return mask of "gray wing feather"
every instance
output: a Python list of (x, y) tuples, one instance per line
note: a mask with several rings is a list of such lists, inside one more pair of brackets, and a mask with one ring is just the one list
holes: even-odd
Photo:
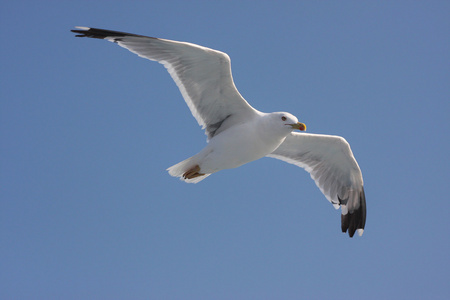
[(277, 149), (268, 156), (279, 159), (303, 168), (309, 173), (327, 199), (337, 208), (341, 207), (342, 213), (342, 221), (341, 223), (343, 232), (349, 231), (351, 237), (357, 229), (361, 235), (365, 225), (366, 213), (366, 206), (362, 174), (351, 150), (350, 146), (344, 138), (337, 136), (324, 135), (300, 133), (292, 133), (286, 139)]
[(115, 43), (142, 57), (161, 63), (165, 66), (180, 90), (187, 104), (200, 126), (205, 129), (208, 139), (239, 122), (256, 116), (257, 112), (239, 93), (234, 84), (231, 72), (230, 58), (226, 53), (189, 43), (168, 40), (108, 30), (84, 27), (76, 27), (80, 30), (71, 30), (79, 37), (86, 37), (104, 39)]

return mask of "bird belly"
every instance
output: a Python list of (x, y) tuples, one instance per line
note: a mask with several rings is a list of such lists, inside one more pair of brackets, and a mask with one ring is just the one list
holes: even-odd
[(268, 139), (261, 138), (261, 135), (253, 130), (249, 130), (243, 126), (237, 126), (235, 127), (223, 132), (211, 139), (208, 145), (204, 150), (205, 155), (200, 164), (201, 172), (206, 173), (213, 173), (225, 169), (235, 168), (252, 161), (262, 158), (272, 152), (284, 141), (285, 137), (275, 137)]

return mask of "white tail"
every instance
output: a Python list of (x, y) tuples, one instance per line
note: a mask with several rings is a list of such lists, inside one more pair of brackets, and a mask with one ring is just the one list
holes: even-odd
[(168, 168), (167, 170), (171, 176), (175, 177), (179, 177), (181, 181), (182, 180), (188, 183), (197, 183), (201, 181), (210, 175), (211, 174), (206, 174), (202, 176), (197, 177), (190, 179), (185, 179), (183, 176), (184, 173), (193, 167), (197, 164), (196, 157), (194, 156), (183, 161)]

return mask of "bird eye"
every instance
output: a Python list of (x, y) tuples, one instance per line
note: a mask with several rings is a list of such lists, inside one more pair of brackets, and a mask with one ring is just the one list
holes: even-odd
[(282, 121), (286, 121), (287, 118), (284, 116), (281, 117)]

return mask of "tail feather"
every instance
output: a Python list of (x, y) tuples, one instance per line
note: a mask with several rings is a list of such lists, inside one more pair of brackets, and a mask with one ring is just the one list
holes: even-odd
[(167, 170), (171, 176), (181, 178), (179, 179), (188, 183), (197, 183), (201, 181), (210, 175), (211, 174), (206, 174), (203, 176), (196, 177), (191, 179), (184, 179), (183, 174), (191, 168), (195, 166), (197, 162), (194, 156), (183, 161), (168, 168)]

